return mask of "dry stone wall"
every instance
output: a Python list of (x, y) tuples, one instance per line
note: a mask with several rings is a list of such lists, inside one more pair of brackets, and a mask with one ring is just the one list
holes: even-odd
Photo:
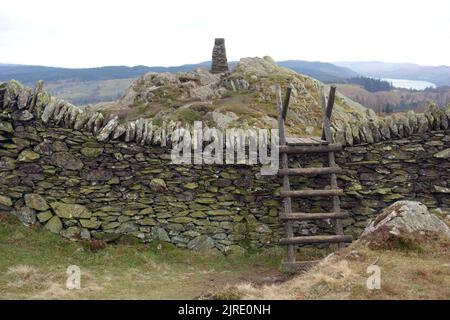
[[(0, 85), (0, 211), (9, 212), (26, 224), (40, 223), (48, 230), (68, 238), (101, 239), (108, 241), (165, 241), (191, 250), (216, 249), (225, 252), (246, 248), (275, 245), (283, 232), (277, 217), (280, 209), (279, 178), (262, 176), (258, 166), (232, 165), (215, 166), (207, 165), (180, 166), (171, 164), (170, 150), (159, 144), (163, 130), (146, 119), (119, 125), (117, 118), (106, 119), (99, 113), (90, 113), (45, 94), (26, 89), (15, 82)], [(423, 115), (411, 114), (407, 117), (427, 120), (389, 122), (389, 139), (377, 138), (373, 124), (353, 124), (355, 136), (350, 146), (348, 132), (335, 130), (336, 140), (343, 140), (347, 146), (337, 157), (337, 162), (344, 170), (337, 183), (345, 190), (345, 196), (341, 198), (343, 209), (352, 214), (344, 223), (346, 232), (357, 235), (380, 209), (400, 199), (421, 201), (431, 208), (448, 208), (450, 204), (450, 162), (449, 109), (442, 110), (434, 109)], [(331, 221), (305, 222), (296, 225), (297, 232), (304, 235), (333, 232)], [(330, 209), (332, 203), (319, 199), (309, 199), (294, 202), (294, 210), (323, 212)], [(295, 178), (292, 185), (296, 188), (314, 188), (328, 185), (327, 178)], [(291, 165), (313, 166), (326, 159), (299, 157), (292, 160)], [(367, 144), (370, 129), (373, 141)]]

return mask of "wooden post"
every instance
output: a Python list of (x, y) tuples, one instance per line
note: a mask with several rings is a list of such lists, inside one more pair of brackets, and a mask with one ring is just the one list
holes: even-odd
[[(284, 100), (288, 102), (284, 105), (282, 105), (281, 89), (279, 85), (277, 85), (276, 90), (276, 100), (278, 116), (279, 136), (279, 142), (280, 146), (285, 146), (286, 144), (285, 127), (283, 113), (283, 109), (286, 109), (287, 113), (287, 106), (290, 100)], [(291, 197), (284, 197), (283, 202), (284, 214), (288, 214), (292, 213)], [(294, 236), (293, 232), (292, 221), (286, 221), (284, 224), (285, 234), (287, 238), (291, 238)], [(287, 244), (287, 250), (288, 262), (295, 262), (295, 253), (293, 244)], [(283, 169), (288, 169), (288, 157), (286, 153), (282, 153), (281, 158), (281, 164)], [(290, 191), (290, 184), (288, 176), (284, 176), (282, 190), (285, 191)]]
[(285, 99), (283, 103), (282, 114), (283, 121), (287, 120), (286, 119), (287, 112), (290, 100), (291, 92), (292, 92), (292, 88), (290, 87), (288, 87), (286, 93)]
[[(323, 138), (330, 143), (333, 143), (330, 128), (330, 120), (334, 104), (336, 87), (332, 86), (330, 89), (329, 99), (328, 97), (328, 104), (323, 90), (321, 92), (322, 104), (323, 114), (324, 112), (323, 121)], [(333, 212), (340, 214), (340, 201), (339, 196), (333, 196)], [(341, 221), (338, 219), (334, 219), (333, 221), (335, 225), (335, 231), (337, 235), (343, 235), (343, 229)], [(335, 156), (334, 152), (328, 152), (329, 164), (330, 167), (337, 167), (335, 160)], [(331, 189), (337, 189), (337, 177), (335, 173), (331, 173)], [(342, 242), (339, 243), (339, 248), (342, 248), (346, 245)]]
[[(324, 114), (324, 121), (322, 135), (322, 139), (331, 142), (327, 137), (325, 131), (327, 127), (329, 131), (331, 117), (334, 105), (336, 88), (335, 86), (331, 86), (329, 95), (328, 100), (326, 103), (326, 99), (322, 89), (321, 93), (322, 101), (322, 106)], [(324, 122), (327, 121), (327, 123)]]

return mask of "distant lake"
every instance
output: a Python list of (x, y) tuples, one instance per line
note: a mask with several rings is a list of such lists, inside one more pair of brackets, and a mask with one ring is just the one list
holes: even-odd
[(382, 78), (381, 80), (387, 81), (391, 83), (394, 87), (401, 88), (410, 89), (423, 90), (429, 87), (436, 88), (436, 85), (433, 83), (425, 81), (411, 80), (404, 79), (400, 79)]

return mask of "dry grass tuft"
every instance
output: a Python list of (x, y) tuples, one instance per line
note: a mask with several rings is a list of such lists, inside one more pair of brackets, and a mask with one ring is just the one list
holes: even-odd
[[(371, 249), (366, 243), (356, 242), (349, 247), (341, 250), (332, 255), (307, 272), (297, 276), (292, 279), (280, 284), (265, 285), (259, 286), (247, 283), (243, 283), (224, 290), (220, 293), (210, 294), (212, 298), (226, 295), (231, 292), (245, 299), (386, 299), (450, 299), (450, 251), (448, 250), (449, 240), (432, 238), (425, 236), (420, 243), (422, 250), (404, 250), (404, 247), (380, 250)], [(381, 268), (381, 290), (367, 290), (366, 282), (370, 274), (367, 268), (374, 263)], [(434, 243), (431, 239), (435, 239)]]
[(66, 286), (67, 276), (64, 269), (58, 268), (51, 268), (48, 270), (41, 269), (34, 266), (26, 265), (16, 265), (8, 268), (6, 273), (8, 281), (6, 284), (7, 291), (3, 297), (7, 299), (13, 297), (27, 299), (63, 299), (81, 297), (88, 292), (98, 291), (103, 288), (94, 282), (95, 276), (85, 272), (82, 273), (83, 284), (81, 290), (69, 290)]
[[(146, 245), (140, 244), (129, 244), (107, 245), (103, 248), (103, 242), (91, 249), (91, 243), (68, 241), (47, 231), (28, 228), (9, 216), (0, 215), (0, 299), (180, 299), (191, 299), (212, 288), (221, 288), (248, 279), (257, 282), (266, 277), (277, 277), (279, 273), (277, 269), (281, 258), (281, 253), (277, 251), (259, 252), (231, 260), (214, 252), (198, 252), (194, 253), (179, 249), (165, 242), (154, 242)], [(81, 269), (81, 289), (70, 290), (65, 287), (68, 280), (67, 268), (73, 264)]]

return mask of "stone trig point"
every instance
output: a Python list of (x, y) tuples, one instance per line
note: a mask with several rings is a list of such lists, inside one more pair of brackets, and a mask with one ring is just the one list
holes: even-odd
[(219, 73), (226, 72), (229, 70), (228, 65), (226, 54), (225, 43), (225, 39), (223, 38), (215, 38), (215, 42), (213, 50), (212, 58), (212, 62), (211, 73)]

